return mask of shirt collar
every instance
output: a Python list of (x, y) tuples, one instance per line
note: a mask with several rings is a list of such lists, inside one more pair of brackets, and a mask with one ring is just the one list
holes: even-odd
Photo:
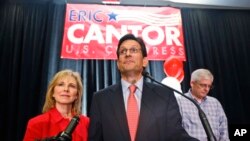
[(55, 108), (52, 108), (48, 111), (52, 119), (57, 123), (63, 120), (65, 120), (65, 119), (58, 110), (54, 107)]
[[(142, 91), (143, 83), (143, 77), (141, 77), (134, 85), (136, 85), (137, 89), (141, 91)], [(121, 79), (122, 88), (124, 89), (128, 89), (129, 86), (132, 85), (132, 84), (128, 82), (125, 80)]]
[(188, 96), (198, 103), (200, 104), (206, 101), (207, 100), (207, 96), (206, 96), (202, 99), (201, 103), (198, 102), (192, 94), (191, 89), (189, 89), (188, 94)]
[(55, 107), (53, 108), (48, 111), (51, 116), (52, 119), (56, 122), (58, 122), (62, 120), (64, 118), (62, 116), (56, 108)]

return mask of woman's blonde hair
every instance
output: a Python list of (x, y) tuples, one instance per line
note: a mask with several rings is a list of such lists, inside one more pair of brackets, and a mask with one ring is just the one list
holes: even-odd
[(76, 79), (77, 85), (77, 98), (73, 103), (72, 108), (72, 112), (77, 115), (80, 115), (81, 113), (81, 109), (82, 95), (83, 89), (82, 80), (80, 74), (71, 70), (67, 69), (63, 70), (62, 70), (56, 73), (50, 82), (48, 86), (47, 92), (46, 93), (46, 97), (44, 105), (42, 111), (44, 113), (50, 110), (50, 109), (55, 107), (55, 103), (56, 103), (55, 99), (53, 97), (54, 89), (57, 84), (57, 83), (60, 79), (65, 77), (67, 76), (71, 76)]

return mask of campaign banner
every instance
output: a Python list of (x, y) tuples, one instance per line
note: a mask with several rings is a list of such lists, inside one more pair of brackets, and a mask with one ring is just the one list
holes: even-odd
[(181, 17), (180, 10), (176, 8), (166, 7), (149, 7), (127, 6), (108, 5), (88, 4), (67, 4), (65, 19), (64, 32), (61, 54), (61, 58), (76, 59), (117, 59), (116, 52), (119, 39), (125, 34), (130, 33), (142, 38), (146, 44), (149, 60), (166, 60), (168, 57), (173, 56), (185, 62), (185, 52)]

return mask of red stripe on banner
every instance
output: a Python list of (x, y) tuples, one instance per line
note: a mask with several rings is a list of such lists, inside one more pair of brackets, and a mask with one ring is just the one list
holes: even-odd
[(142, 37), (147, 47), (149, 60), (166, 60), (169, 56), (174, 56), (185, 62), (185, 52), (181, 17), (179, 9), (168, 7), (147, 7), (125, 6), (86, 4), (67, 4), (62, 49), (61, 54), (61, 58), (76, 59), (116, 59), (116, 50), (119, 39), (124, 35), (128, 33), (132, 33), (136, 36)]

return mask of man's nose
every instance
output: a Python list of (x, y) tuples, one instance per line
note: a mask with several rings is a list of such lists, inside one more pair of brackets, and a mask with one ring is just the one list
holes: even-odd
[(126, 56), (130, 56), (131, 54), (130, 50), (128, 49), (126, 52)]

